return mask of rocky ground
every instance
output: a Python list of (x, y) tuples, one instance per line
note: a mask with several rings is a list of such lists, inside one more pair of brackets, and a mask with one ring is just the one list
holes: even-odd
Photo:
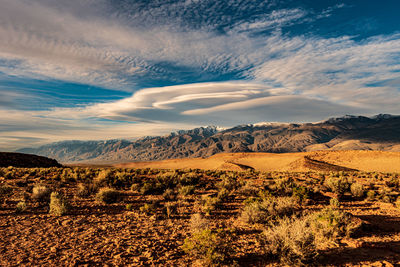
[[(14, 169), (11, 177), (5, 173), (9, 168), (0, 175), (1, 186), (10, 186), (14, 190), (5, 197), (0, 209), (0, 266), (53, 266), (57, 265), (80, 266), (146, 266), (150, 265), (165, 266), (187, 266), (193, 264), (201, 264), (196, 257), (185, 252), (182, 248), (185, 239), (191, 237), (190, 218), (195, 213), (202, 213), (214, 231), (221, 229), (225, 231), (224, 243), (228, 245), (230, 251), (220, 265), (253, 266), (279, 266), (284, 264), (275, 258), (266, 256), (259, 238), (264, 226), (243, 224), (238, 221), (247, 196), (240, 187), (233, 189), (211, 212), (205, 212), (201, 199), (205, 195), (216, 195), (219, 191), (217, 184), (222, 174), (200, 172), (194, 173), (201, 178), (196, 184), (193, 194), (176, 193), (175, 199), (171, 200), (161, 193), (145, 193), (122, 185), (116, 186), (123, 196), (118, 202), (110, 204), (101, 203), (92, 195), (81, 197), (77, 195), (77, 180), (56, 176), (63, 170), (54, 168), (39, 174), (28, 169)], [(331, 266), (400, 266), (400, 209), (393, 203), (398, 192), (389, 181), (397, 179), (396, 174), (383, 174), (371, 173), (351, 175), (366, 187), (374, 188), (375, 196), (356, 198), (351, 196), (349, 192), (340, 197), (340, 203), (337, 209), (352, 214), (354, 219), (360, 220), (361, 227), (350, 237), (337, 238), (337, 244), (318, 251), (318, 256), (311, 262), (316, 265)], [(268, 183), (270, 191), (274, 188), (269, 181), (290, 176), (299, 184), (313, 187), (311, 182), (324, 175), (317, 173), (276, 173), (264, 174), (252, 172), (232, 173), (244, 183), (250, 181), (253, 187), (265, 189)], [(55, 190), (64, 194), (71, 206), (68, 212), (62, 216), (50, 215), (48, 206), (31, 200), (32, 188), (37, 183), (45, 184)], [(335, 193), (329, 191), (321, 185), (321, 190), (317, 190), (300, 205), (303, 213), (329, 206), (330, 199), (336, 197)], [(27, 205), (23, 211), (16, 210), (17, 203), (25, 198)], [(136, 179), (156, 179), (154, 174), (135, 175)], [(157, 203), (153, 210), (147, 211), (140, 208), (149, 203)], [(164, 212), (168, 202), (177, 209), (168, 214)], [(70, 173), (88, 172), (77, 168)], [(94, 176), (100, 175), (98, 170), (93, 172)]]

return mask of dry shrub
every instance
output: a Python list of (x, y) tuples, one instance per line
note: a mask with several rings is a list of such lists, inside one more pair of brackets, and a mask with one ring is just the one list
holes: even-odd
[(281, 217), (291, 215), (297, 208), (297, 199), (290, 197), (269, 197), (261, 201), (256, 201), (247, 203), (243, 209), (240, 215), (240, 221), (248, 224), (261, 223), (267, 223), (268, 221), (275, 220)]
[(329, 209), (325, 209), (300, 218), (293, 217), (289, 218), (278, 219), (276, 224), (265, 230), (262, 236), (265, 243), (265, 250), (268, 255), (276, 257), (284, 264), (297, 265), (306, 265), (312, 262), (317, 255), (317, 251), (337, 245), (340, 238), (350, 235), (359, 225), (353, 224), (351, 215), (338, 210)]
[(193, 214), (190, 221), (191, 235), (190, 237), (186, 238), (182, 247), (183, 251), (188, 254), (200, 260), (202, 266), (216, 266), (224, 260), (224, 241), (219, 232), (215, 232), (210, 229), (207, 221), (199, 214)]
[(25, 200), (21, 200), (23, 201), (19, 201), (16, 206), (16, 212), (19, 213), (26, 211), (27, 207)]
[(267, 229), (263, 233), (263, 239), (266, 243), (265, 250), (268, 255), (279, 258), (280, 262), (284, 264), (297, 265), (304, 265), (312, 262), (317, 255), (317, 252), (315, 242), (315, 236), (307, 217), (299, 219), (295, 218), (285, 218), (278, 220), (278, 224)]
[(37, 202), (43, 203), (47, 203), (50, 201), (50, 197), (51, 191), (49, 188), (44, 185), (42, 185), (38, 184), (40, 185), (35, 185), (32, 190), (32, 199)]
[(351, 215), (342, 211), (333, 209), (328, 208), (312, 214), (308, 216), (311, 226), (315, 234), (316, 243), (319, 248), (324, 248), (333, 246), (337, 246), (339, 238), (350, 235), (354, 230), (355, 225), (352, 224), (351, 219)]
[(170, 189), (166, 189), (163, 194), (162, 197), (163, 195), (164, 200), (171, 201), (169, 200), (174, 200), (178, 197), (177, 196), (174, 190), (169, 188)]
[(364, 192), (365, 192), (362, 184), (357, 183), (353, 183), (350, 187), (350, 190), (353, 196), (359, 198), (364, 196)]
[(59, 193), (57, 192), (52, 192), (50, 198), (50, 205), (49, 214), (57, 216), (61, 216), (66, 214), (67, 213), (69, 209), (69, 205), (65, 198)]
[(79, 197), (85, 198), (88, 197), (93, 194), (96, 193), (97, 189), (97, 186), (94, 184), (88, 184), (80, 183), (79, 185), (78, 183), (76, 195)]
[(345, 192), (349, 190), (350, 186), (350, 184), (347, 178), (343, 177), (337, 178), (331, 177), (325, 180), (325, 184), (332, 192), (337, 194), (338, 196), (342, 196)]
[(122, 197), (120, 192), (117, 190), (111, 188), (105, 187), (103, 188), (101, 188), (95, 197), (97, 201), (102, 202), (106, 204), (109, 204), (118, 202), (121, 198)]

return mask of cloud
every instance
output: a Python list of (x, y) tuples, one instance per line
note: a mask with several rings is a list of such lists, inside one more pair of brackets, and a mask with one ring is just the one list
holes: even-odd
[[(400, 34), (378, 35), (367, 39), (344, 36), (331, 38), (310, 33), (298, 34), (288, 31), (288, 27), (297, 26), (332, 17), (336, 9), (345, 7), (341, 5), (328, 7), (319, 12), (296, 6), (282, 7), (275, 1), (230, 0), (226, 1), (139, 1), (77, 0), (63, 1), (41, 0), (0, 0), (0, 72), (11, 80), (25, 78), (46, 81), (65, 81), (98, 86), (114, 90), (129, 92), (132, 96), (117, 100), (97, 98), (98, 103), (72, 104), (68, 108), (52, 103), (55, 99), (42, 97), (43, 105), (32, 110), (16, 105), (23, 102), (30, 103), (39, 96), (33, 92), (41, 90), (40, 85), (31, 90), (13, 91), (15, 87), (0, 86), (0, 139), (0, 147), (19, 146), (24, 139), (33, 144), (64, 139), (98, 139), (135, 137), (144, 134), (157, 134), (176, 129), (211, 124), (224, 126), (261, 121), (311, 121), (348, 113), (356, 114), (399, 113)], [(54, 85), (49, 90), (61, 90)]]
[(69, 108), (55, 109), (48, 113), (49, 118), (71, 118), (76, 119), (89, 118), (99, 118), (111, 120), (147, 123), (176, 123), (204, 125), (212, 124), (226, 127), (246, 123), (269, 120), (276, 121), (307, 121), (320, 120), (330, 116), (348, 114), (361, 114), (375, 111), (361, 105), (345, 105), (303, 95), (293, 95), (293, 92), (284, 88), (278, 88), (255, 83), (233, 82), (222, 82), (218, 83), (208, 83), (192, 84), (143, 89), (135, 93), (131, 97), (113, 102), (95, 104), (80, 108)]

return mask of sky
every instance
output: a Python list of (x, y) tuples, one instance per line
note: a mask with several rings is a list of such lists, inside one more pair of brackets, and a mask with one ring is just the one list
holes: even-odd
[(195, 0), (0, 0), (0, 150), (9, 151), (64, 140), (133, 139), (142, 136), (162, 135), (177, 130), (209, 125), (224, 127), (267, 121), (282, 122), (311, 122), (348, 114), (359, 115), (374, 115), (380, 113), (400, 114), (400, 2), (396, 0), (377, 1), (373, 0), (334, 1), (296, 0), (227, 0), (223, 1)]

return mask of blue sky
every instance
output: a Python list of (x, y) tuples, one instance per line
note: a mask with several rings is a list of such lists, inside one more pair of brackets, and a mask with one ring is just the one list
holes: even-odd
[(400, 1), (318, 1), (236, 0), (218, 1), (196, 0), (177, 1), (91, 0), (0, 0), (0, 150), (10, 150), (62, 140), (79, 139), (84, 140), (122, 138), (134, 138), (145, 135), (160, 135), (179, 129), (185, 129), (212, 124), (224, 127), (263, 121), (280, 121), (284, 122), (315, 121), (347, 114), (373, 115), (379, 113), (400, 114), (400, 20), (398, 13)]

